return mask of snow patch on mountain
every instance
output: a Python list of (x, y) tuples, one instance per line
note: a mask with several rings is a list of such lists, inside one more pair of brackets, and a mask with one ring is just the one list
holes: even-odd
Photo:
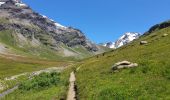
[(60, 24), (56, 22), (52, 19), (51, 19), (44, 15), (41, 15), (43, 18), (48, 19), (53, 22), (57, 29), (58, 28), (67, 28), (67, 27)]
[(48, 17), (44, 15), (40, 15), (44, 18), (48, 18)]
[(6, 3), (4, 2), (0, 2), (0, 6)]
[(57, 28), (68, 28), (58, 23), (54, 23)]
[(27, 7), (27, 5), (23, 3), (15, 3), (16, 6), (23, 7)]
[(103, 44), (103, 46), (111, 48), (115, 48), (115, 42), (110, 42)]

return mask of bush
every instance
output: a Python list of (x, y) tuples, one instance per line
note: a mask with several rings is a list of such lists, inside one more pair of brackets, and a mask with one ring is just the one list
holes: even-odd
[(19, 89), (28, 91), (34, 89), (41, 89), (46, 87), (50, 87), (50, 86), (59, 84), (60, 80), (60, 74), (55, 72), (51, 72), (53, 73), (41, 73), (40, 75), (36, 76), (31, 80), (26, 81), (22, 83), (19, 85)]

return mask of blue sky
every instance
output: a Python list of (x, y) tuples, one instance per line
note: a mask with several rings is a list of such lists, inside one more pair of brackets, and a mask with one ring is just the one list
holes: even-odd
[(126, 32), (138, 32), (142, 33), (146, 31), (153, 25), (170, 19), (170, 0), (23, 0), (25, 4), (26, 3), (31, 6), (32, 9), (53, 19), (63, 25), (67, 26), (71, 26), (79, 29), (83, 31), (88, 38), (94, 42), (99, 43), (107, 42), (110, 41), (114, 41)]

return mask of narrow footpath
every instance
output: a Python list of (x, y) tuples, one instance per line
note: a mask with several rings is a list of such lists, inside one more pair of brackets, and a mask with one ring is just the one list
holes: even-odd
[(0, 99), (11, 93), (17, 89), (18, 89), (18, 85), (14, 87), (0, 94)]
[(75, 86), (75, 82), (76, 80), (75, 73), (73, 72), (70, 73), (70, 77), (69, 81), (70, 83), (67, 97), (67, 100), (76, 100), (76, 95)]

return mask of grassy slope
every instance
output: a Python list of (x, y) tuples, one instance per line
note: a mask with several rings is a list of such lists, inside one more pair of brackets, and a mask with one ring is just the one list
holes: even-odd
[[(23, 55), (21, 56), (11, 55), (5, 54), (1, 54), (0, 57), (0, 82), (4, 84), (3, 86), (5, 87), (4, 90), (0, 90), (0, 92), (1, 92), (7, 89), (11, 88), (17, 84), (23, 81), (29, 79), (24, 76), (15, 80), (9, 81), (5, 81), (4, 78), (7, 77), (20, 74), (26, 72), (31, 72), (40, 70), (45, 69), (49, 67), (58, 67), (67, 66), (74, 63), (68, 60), (72, 60), (72, 61), (76, 60), (71, 57), (65, 58), (58, 55), (47, 47), (46, 46), (36, 47), (35, 48), (25, 45), (25, 47), (23, 48), (18, 47), (16, 42), (13, 36), (13, 32), (11, 30), (7, 30), (5, 31), (0, 31), (0, 43), (3, 43), (11, 52), (12, 50), (12, 54)], [(59, 85), (55, 87), (47, 88), (41, 91), (30, 91), (22, 93), (18, 90), (4, 98), (6, 100), (21, 100), (25, 99), (30, 100), (30, 99), (34, 100), (42, 98), (40, 99), (43, 100), (48, 100), (49, 98), (53, 98), (58, 99), (56, 98), (66, 97), (67, 85), (69, 73), (63, 74), (66, 72), (62, 73), (62, 83)], [(35, 55), (35, 54), (39, 54), (40, 55)]]
[[(32, 56), (36, 56), (40, 58), (54, 59), (63, 60), (78, 60), (84, 58), (89, 57), (94, 55), (94, 53), (88, 51), (82, 46), (78, 46), (74, 48), (71, 48), (63, 44), (61, 45), (60, 46), (70, 51), (79, 54), (75, 57), (76, 56), (65, 57), (63, 53), (60, 50), (59, 52), (51, 49), (51, 47), (49, 45), (52, 45), (52, 41), (50, 36), (46, 35), (47, 33), (36, 26), (31, 24), (29, 25), (22, 25), (27, 28), (32, 29), (38, 30), (36, 34), (42, 41), (41, 45), (39, 46), (35, 46), (35, 47), (31, 45), (30, 40), (28, 39), (24, 41), (19, 40), (18, 36), (16, 35), (16, 31), (12, 30), (6, 30), (0, 31), (0, 43), (2, 43), (4, 44), (11, 49), (16, 53), (21, 55)], [(0, 18), (0, 23), (3, 24), (7, 24), (14, 23), (4, 18)], [(42, 44), (43, 43), (48, 44), (46, 45)], [(20, 23), (21, 25), (23, 24), (21, 23)]]
[[(5, 90), (13, 87), (17, 84), (28, 79), (28, 77), (24, 76), (17, 79), (17, 80), (8, 81), (2, 80), (6, 77), (12, 76), (13, 75), (17, 75), (26, 72), (31, 72), (43, 69), (50, 67), (56, 67), (67, 66), (71, 64), (73, 62), (59, 61), (43, 60), (39, 59), (27, 58), (21, 58), (19, 57), (14, 60), (2, 58), (0, 58), (0, 82), (2, 82), (4, 84), (5, 88)], [(60, 98), (64, 98), (66, 97), (68, 82), (69, 74), (70, 70), (68, 68), (66, 71), (62, 72), (61, 77), (61, 82), (59, 85), (43, 89), (44, 90), (38, 91), (34, 91), (22, 92), (19, 90), (17, 90), (11, 94), (7, 95), (3, 100), (35, 100), (39, 99), (44, 100), (54, 99), (58, 100)], [(2, 92), (1, 90), (0, 92)], [(9, 87), (6, 87), (7, 86)]]
[(38, 90), (34, 90), (26, 91), (23, 92), (22, 90), (17, 90), (14, 92), (8, 95), (4, 98), (1, 100), (55, 100), (66, 99), (67, 92), (69, 84), (68, 79), (69, 81), (69, 75), (71, 74), (69, 74), (72, 69), (71, 67), (69, 68), (63, 72), (62, 73), (60, 77), (60, 83), (56, 86), (54, 86)]
[[(99, 55), (99, 57), (93, 57), (83, 61), (81, 65), (75, 66), (80, 68), (76, 74), (77, 76), (78, 94), (79, 100), (118, 100), (128, 99), (153, 100), (162, 99), (166, 100), (170, 99), (170, 63), (170, 27), (168, 28), (162, 29), (154, 32), (147, 36), (143, 36), (138, 40), (135, 41), (126, 46), (124, 46), (116, 50), (109, 52), (104, 55)], [(119, 72), (112, 72), (111, 67), (115, 63), (122, 60), (126, 60), (140, 64), (137, 68), (129, 69), (124, 69)], [(141, 40), (146, 40), (149, 42), (148, 45), (141, 45), (139, 44)], [(162, 37), (164, 33), (169, 34), (167, 37)]]
[(15, 59), (11, 59), (0, 57), (0, 79), (14, 75), (20, 74), (26, 72), (30, 72), (44, 69), (50, 67), (59, 67), (66, 66), (72, 63), (64, 61), (62, 61), (49, 60), (30, 58), (22, 57), (18, 57), (10, 56), (14, 58)]
[(41, 46), (34, 47), (30, 45), (29, 44), (29, 43), (24, 45), (24, 47), (19, 47), (17, 39), (13, 31), (11, 30), (7, 30), (3, 31), (0, 31), (0, 43), (3, 43), (7, 47), (14, 53), (19, 54), (17, 55), (22, 55), (30, 57), (39, 58), (58, 60), (66, 60), (64, 61), (71, 60), (78, 60), (73, 57), (62, 57), (60, 54), (53, 50), (49, 49), (49, 47), (44, 45), (39, 45)]

